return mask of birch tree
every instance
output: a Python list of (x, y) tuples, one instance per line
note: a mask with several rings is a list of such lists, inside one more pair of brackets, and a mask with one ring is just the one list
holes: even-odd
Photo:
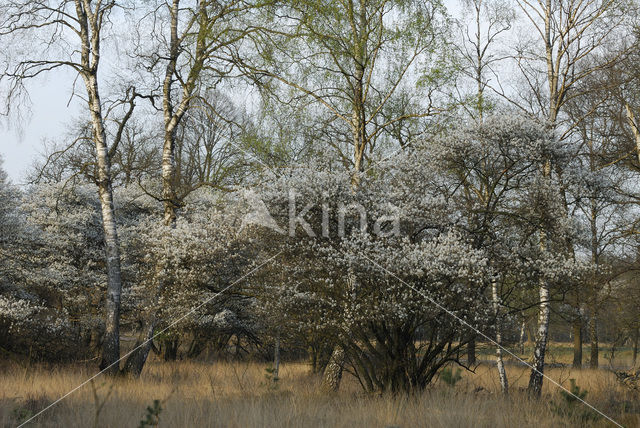
[[(479, 123), (483, 122), (485, 112), (491, 110), (491, 104), (486, 98), (485, 92), (492, 75), (496, 73), (496, 67), (503, 58), (495, 52), (495, 45), (499, 42), (501, 35), (509, 31), (515, 18), (513, 10), (506, 4), (497, 1), (475, 0), (463, 1), (466, 22), (462, 21), (458, 23), (462, 35), (462, 39), (457, 48), (463, 62), (462, 71), (475, 85), (471, 101), (467, 102), (463, 95), (462, 105), (466, 112)], [(497, 364), (503, 392), (507, 394), (508, 382), (502, 359), (501, 340), (501, 334), (498, 322), (499, 300), (497, 283), (492, 282), (492, 290), (493, 306), (496, 313), (496, 336), (498, 344), (496, 351), (498, 360)], [(467, 352), (469, 365), (475, 364), (475, 339), (471, 338)], [(470, 193), (482, 195), (488, 201), (489, 196), (486, 192), (489, 186), (482, 186), (483, 190), (477, 189), (468, 189)]]
[[(176, 175), (176, 138), (179, 126), (195, 101), (202, 105), (209, 106), (210, 120), (217, 119), (216, 115), (224, 115), (224, 110), (215, 110), (219, 103), (203, 95), (218, 95), (213, 91), (206, 91), (207, 87), (213, 88), (229, 75), (234, 66), (231, 52), (234, 46), (257, 28), (250, 25), (246, 18), (252, 10), (265, 6), (269, 2), (238, 0), (215, 2), (200, 0), (193, 2), (174, 0), (164, 6), (168, 10), (158, 14), (159, 21), (155, 25), (165, 25), (168, 30), (166, 37), (166, 46), (159, 47), (165, 54), (160, 55), (156, 52), (149, 53), (152, 69), (158, 66), (164, 67), (161, 87), (164, 130), (162, 157), (162, 197), (165, 208), (164, 221), (167, 226), (176, 220), (176, 212), (185, 196), (180, 194), (179, 181)], [(162, 28), (154, 28), (153, 31), (164, 32)], [(154, 43), (153, 48), (159, 48)]]
[[(580, 81), (618, 60), (625, 52), (601, 62), (592, 62), (592, 57), (611, 43), (613, 39), (624, 35), (625, 14), (624, 5), (614, 0), (566, 1), (549, 0), (532, 2), (527, 0), (517, 0), (517, 4), (534, 35), (519, 47), (515, 59), (521, 75), (529, 88), (527, 103), (514, 102), (526, 111), (545, 118), (551, 128), (560, 132), (559, 139), (563, 139), (575, 124), (565, 123), (560, 127), (562, 109), (571, 98), (578, 96), (577, 85)], [(533, 395), (539, 396), (541, 392), (549, 322), (549, 288), (541, 282), (539, 289), (540, 301), (533, 368), (530, 375), (529, 390)], [(563, 175), (561, 170), (552, 171), (549, 162), (544, 162), (540, 167), (547, 179), (553, 172)], [(540, 231), (540, 248), (547, 248), (546, 232)], [(568, 241), (566, 251), (573, 253), (572, 244)]]
[(609, 55), (602, 55), (605, 50), (616, 45), (615, 41), (628, 37), (630, 28), (627, 19), (628, 8), (625, 4), (616, 0), (562, 1), (548, 0), (532, 2), (525, 0), (518, 0), (517, 4), (526, 21), (523, 28), (530, 28), (533, 32), (531, 38), (522, 40), (514, 59), (533, 97), (528, 107), (520, 105), (524, 108), (547, 119), (554, 128), (558, 122), (563, 108), (568, 101), (581, 94), (575, 87), (584, 79), (596, 72), (614, 64), (628, 54), (628, 49), (616, 50)]
[(109, 142), (99, 76), (102, 43), (112, 14), (119, 5), (116, 1), (101, 1), (93, 2), (82, 0), (55, 2), (43, 1), (7, 1), (0, 9), (0, 13), (3, 17), (0, 26), (0, 35), (7, 45), (21, 46), (26, 39), (41, 49), (24, 49), (18, 58), (9, 57), (2, 78), (9, 83), (9, 103), (15, 102), (26, 80), (63, 68), (77, 75), (85, 85), (87, 114), (91, 123), (92, 138), (95, 145), (95, 163), (97, 167), (96, 181), (100, 202), (105, 244), (108, 285), (105, 307), (105, 330), (101, 367), (113, 375), (119, 371), (118, 363), (120, 356), (119, 333), (120, 302), (122, 285), (119, 246), (112, 190), (111, 158), (118, 145), (122, 130), (131, 116), (134, 107), (135, 91), (131, 88), (121, 102), (126, 104), (123, 117), (113, 138)]
[[(444, 79), (446, 50), (445, 36), (448, 22), (439, 4), (409, 1), (379, 0), (364, 0), (351, 2), (307, 0), (275, 7), (264, 30), (252, 37), (252, 47), (261, 53), (262, 62), (246, 60), (242, 63), (258, 82), (263, 82), (265, 76), (272, 79), (271, 89), (277, 82), (288, 89), (277, 94), (286, 103), (302, 98), (316, 103), (319, 109), (325, 110), (329, 122), (337, 120), (347, 140), (327, 141), (354, 172), (354, 182), (358, 181), (360, 172), (364, 170), (376, 138), (395, 123), (432, 115), (436, 108), (434, 100), (435, 88)], [(405, 93), (416, 100), (420, 91), (424, 101), (413, 104), (408, 110), (382, 118), (386, 108)]]
[[(214, 86), (234, 68), (228, 50), (243, 39), (252, 29), (242, 18), (249, 10), (261, 6), (261, 2), (251, 2), (240, 0), (217, 2), (199, 0), (186, 6), (182, 5), (180, 0), (174, 0), (161, 6), (169, 8), (163, 13), (152, 14), (160, 20), (152, 25), (168, 24), (167, 45), (160, 47), (167, 55), (159, 55), (156, 51), (148, 54), (152, 70), (158, 65), (164, 65), (162, 88), (163, 137), (161, 174), (162, 186), (162, 200), (164, 207), (163, 224), (170, 228), (174, 226), (177, 218), (177, 209), (181, 207), (185, 198), (193, 188), (180, 189), (180, 178), (176, 168), (177, 132), (193, 103), (206, 104), (206, 111), (216, 116), (223, 112), (210, 108), (214, 103), (207, 105), (208, 99), (200, 94), (199, 89), (207, 84), (204, 79), (213, 79), (207, 83)], [(158, 317), (152, 310), (146, 317), (142, 333), (138, 340), (135, 352), (130, 355), (125, 364), (125, 372), (138, 377), (146, 361), (151, 346)], [(165, 287), (164, 281), (161, 276), (157, 276), (159, 283), (153, 299), (157, 299)], [(164, 271), (164, 267), (158, 265), (158, 272)]]

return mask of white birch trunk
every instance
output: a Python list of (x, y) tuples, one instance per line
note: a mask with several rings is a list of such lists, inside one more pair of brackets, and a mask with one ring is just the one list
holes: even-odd
[(171, 8), (170, 37), (170, 42), (168, 59), (163, 86), (164, 141), (162, 155), (162, 180), (164, 207), (164, 221), (165, 225), (170, 225), (174, 223), (176, 218), (175, 210), (176, 206), (174, 186), (175, 186), (175, 134), (179, 119), (174, 113), (172, 94), (172, 85), (174, 81), (180, 45), (178, 33), (178, 17), (180, 0), (173, 0)]
[[(178, 59), (185, 38), (179, 34), (178, 26), (179, 22), (180, 0), (173, 0), (170, 7), (170, 35), (168, 59), (163, 84), (164, 139), (162, 153), (162, 194), (164, 209), (163, 222), (165, 226), (174, 227), (177, 217), (176, 211), (180, 204), (177, 192), (176, 161), (175, 157), (176, 145), (176, 132), (179, 125), (190, 105), (202, 67), (207, 55), (207, 49), (205, 43), (208, 27), (204, 25), (207, 21), (206, 8), (207, 4), (204, 0), (200, 0), (197, 5), (198, 11), (198, 35), (195, 52), (195, 58), (187, 79), (182, 84), (182, 97), (179, 102), (174, 104), (172, 86), (176, 78)], [(138, 341), (139, 349), (130, 356), (125, 365), (125, 372), (137, 378), (141, 373), (151, 347), (158, 319), (154, 308), (144, 320), (143, 335)], [(158, 285), (154, 293), (152, 308), (156, 307), (160, 296), (165, 287), (163, 279), (158, 274)]]
[(502, 392), (504, 395), (508, 395), (508, 380), (504, 365), (502, 350), (501, 322), (500, 319), (500, 300), (498, 294), (498, 289), (496, 281), (492, 281), (492, 301), (496, 319), (495, 323), (496, 337), (496, 341), (497, 345), (496, 350), (497, 366), (501, 387)]
[(519, 340), (520, 352), (522, 354), (524, 354), (525, 350), (525, 341), (526, 325), (526, 321), (523, 319), (521, 323)]
[(626, 112), (627, 120), (632, 130), (636, 146), (636, 152), (639, 163), (640, 161), (640, 130), (637, 123), (633, 112), (631, 108), (627, 102), (625, 102), (625, 108)]
[(87, 1), (75, 0), (77, 20), (80, 28), (82, 76), (87, 92), (94, 142), (96, 146), (97, 179), (106, 254), (107, 276), (107, 297), (105, 305), (105, 332), (103, 340), (102, 360), (100, 365), (101, 369), (109, 368), (105, 372), (112, 374), (117, 374), (119, 370), (120, 347), (119, 336), (119, 326), (122, 282), (121, 277), (120, 255), (112, 188), (111, 167), (97, 76), (100, 56), (100, 25), (102, 21), (102, 13), (97, 5), (95, 12), (91, 8), (91, 4)]
[(543, 377), (545, 356), (548, 337), (549, 317), (550, 313), (549, 302), (549, 290), (545, 282), (541, 281), (539, 292), (539, 296), (540, 302), (539, 306), (538, 327), (536, 335), (536, 339), (533, 358), (532, 369), (529, 382), (528, 389), (531, 394), (539, 397), (542, 391)]
[[(539, 303), (538, 326), (535, 343), (532, 367), (528, 388), (530, 394), (537, 397), (541, 395), (544, 376), (544, 363), (549, 331), (549, 319), (550, 315), (549, 300), (550, 295), (548, 285), (544, 279), (541, 279), (539, 287)], [(540, 231), (540, 250), (543, 255), (548, 250), (547, 245), (548, 236), (546, 230)], [(551, 162), (547, 160), (543, 166), (543, 176), (548, 179), (551, 174)]]

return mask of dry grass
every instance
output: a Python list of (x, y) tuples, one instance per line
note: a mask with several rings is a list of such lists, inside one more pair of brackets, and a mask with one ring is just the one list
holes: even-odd
[[(363, 394), (354, 378), (346, 376), (339, 394), (333, 397), (318, 393), (319, 378), (308, 374), (307, 366), (300, 363), (284, 364), (281, 368), (281, 379), (276, 389), (266, 377), (265, 364), (247, 363), (207, 363), (184, 362), (171, 364), (154, 362), (149, 364), (140, 380), (111, 380), (101, 377), (94, 384), (85, 386), (49, 410), (29, 426), (58, 427), (136, 427), (146, 414), (145, 409), (156, 399), (161, 400), (160, 427), (383, 427), (492, 427), (611, 426), (603, 419), (593, 419), (580, 404), (568, 407), (564, 398), (547, 381), (542, 401), (529, 400), (521, 389), (526, 386), (528, 373), (524, 368), (508, 367), (513, 390), (509, 401), (500, 396), (495, 367), (480, 366), (475, 373), (463, 373), (463, 378), (453, 387), (437, 382), (427, 391), (417, 396), (368, 396)], [(0, 426), (15, 426), (73, 388), (93, 373), (92, 369), (85, 367), (38, 367), (24, 368), (13, 366), (4, 368), (0, 375)], [(579, 386), (588, 390), (587, 400), (626, 426), (640, 426), (638, 397), (617, 384), (614, 376), (606, 371), (551, 369), (548, 375), (568, 386), (568, 379), (575, 378)]]

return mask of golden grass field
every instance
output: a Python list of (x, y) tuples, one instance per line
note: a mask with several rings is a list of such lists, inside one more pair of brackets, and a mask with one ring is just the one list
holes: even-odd
[[(531, 401), (523, 390), (528, 381), (528, 369), (509, 365), (508, 372), (511, 388), (510, 398), (500, 396), (496, 368), (481, 364), (474, 373), (462, 372), (462, 378), (454, 387), (437, 380), (426, 392), (410, 396), (364, 395), (356, 380), (346, 373), (340, 392), (332, 396), (319, 393), (319, 377), (311, 374), (305, 363), (282, 363), (279, 380), (276, 387), (269, 378), (266, 364), (236, 362), (232, 363), (164, 362), (150, 361), (140, 380), (97, 378), (50, 409), (27, 426), (54, 427), (137, 427), (147, 414), (146, 408), (156, 400), (160, 400), (159, 426), (164, 427), (512, 427), (614, 426), (601, 417), (597, 417), (580, 403), (569, 404), (556, 387), (545, 381), (543, 399)], [(12, 365), (3, 365), (0, 374), (0, 427), (16, 426), (91, 376), (96, 368), (79, 366)], [(638, 394), (617, 383), (615, 375), (607, 370), (555, 368), (547, 370), (547, 375), (568, 387), (572, 377), (581, 388), (588, 390), (586, 400), (624, 426), (633, 427), (640, 426), (640, 406)]]

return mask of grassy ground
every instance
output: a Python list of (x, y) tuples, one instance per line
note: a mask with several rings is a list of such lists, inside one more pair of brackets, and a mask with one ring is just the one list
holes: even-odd
[[(189, 362), (168, 363), (150, 362), (140, 380), (109, 380), (102, 377), (80, 389), (50, 409), (29, 426), (58, 427), (137, 427), (151, 412), (145, 409), (158, 399), (162, 409), (159, 414), (159, 426), (174, 427), (480, 427), (613, 426), (579, 403), (570, 404), (556, 388), (546, 381), (542, 400), (529, 400), (523, 390), (528, 382), (528, 371), (523, 367), (509, 366), (508, 372), (513, 391), (508, 401), (501, 397), (495, 367), (480, 365), (474, 373), (461, 372), (462, 377), (453, 387), (440, 380), (422, 394), (411, 396), (369, 396), (362, 393), (355, 379), (346, 375), (340, 392), (333, 397), (318, 393), (319, 378), (308, 373), (308, 367), (301, 363), (282, 364), (279, 383), (274, 387), (265, 364), (247, 363), (218, 363), (212, 364)], [(0, 375), (0, 426), (16, 426), (92, 375), (93, 369), (86, 367), (22, 367), (15, 365), (2, 368)], [(613, 374), (605, 370), (574, 370), (566, 368), (548, 369), (549, 376), (568, 387), (572, 377), (582, 389), (588, 390), (586, 400), (625, 426), (640, 426), (640, 407), (638, 396), (617, 383)]]

